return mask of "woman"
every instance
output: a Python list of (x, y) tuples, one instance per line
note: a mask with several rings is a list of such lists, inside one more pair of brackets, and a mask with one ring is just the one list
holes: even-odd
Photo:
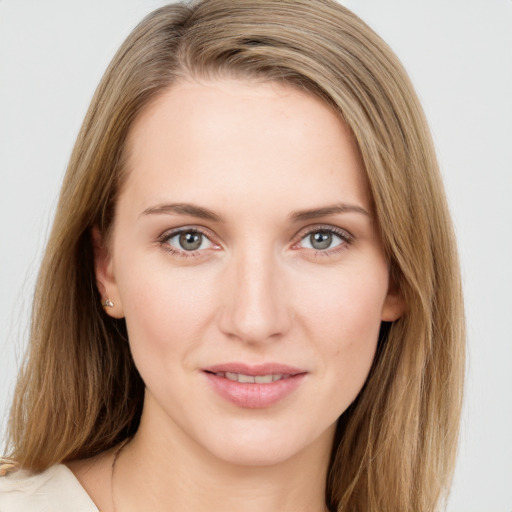
[(72, 155), (36, 291), (29, 358), (19, 380), (10, 422), (10, 456), (21, 469), (3, 465), (7, 476), (0, 479), (0, 510), (37, 510), (45, 504), (89, 511), (172, 510), (349, 510), (360, 511), (435, 510), (449, 487), (457, 439), (463, 372), (463, 315), (456, 247), (433, 149), (424, 116), (405, 72), (388, 47), (358, 17), (331, 1), (212, 0), (164, 7), (149, 15), (132, 33), (116, 55), (94, 97)]

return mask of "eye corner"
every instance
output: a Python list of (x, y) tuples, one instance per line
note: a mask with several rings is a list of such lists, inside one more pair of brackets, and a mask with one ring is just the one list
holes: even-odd
[[(217, 251), (221, 249), (221, 245), (214, 241), (211, 233), (203, 228), (196, 226), (184, 226), (176, 228), (170, 229), (163, 232), (157, 239), (158, 245), (166, 251), (178, 257), (186, 258), (189, 257), (200, 257), (205, 256), (204, 252), (211, 251)], [(189, 247), (183, 247), (186, 242), (190, 243)], [(187, 240), (186, 235), (193, 236)]]
[[(342, 250), (346, 249), (354, 242), (355, 238), (351, 233), (344, 229), (330, 225), (314, 225), (301, 230), (297, 235), (297, 239), (290, 248), (297, 250), (302, 249), (308, 251), (314, 251), (315, 256), (331, 256)], [(321, 235), (321, 239), (317, 240), (319, 246), (315, 246), (315, 242), (311, 238), (316, 234)], [(304, 246), (304, 240), (309, 245)]]

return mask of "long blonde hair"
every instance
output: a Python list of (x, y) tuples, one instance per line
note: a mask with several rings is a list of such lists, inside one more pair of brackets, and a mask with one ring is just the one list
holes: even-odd
[(106, 72), (94, 96), (72, 154), (35, 292), (29, 352), (18, 381), (9, 426), (9, 455), (23, 467), (38, 471), (63, 461), (91, 456), (109, 448), (136, 432), (141, 414), (144, 385), (134, 366), (127, 344), (125, 323), (103, 314), (95, 282), (91, 230), (96, 225), (107, 237), (115, 212), (116, 197), (124, 176), (125, 140), (134, 120), (148, 103), (182, 76), (229, 76), (278, 81), (308, 91), (325, 101), (342, 116), (355, 135), (365, 164), (379, 230), (390, 264), (392, 281), (399, 287), (408, 308), (397, 322), (383, 325), (374, 364), (362, 392), (339, 420), (326, 487), (326, 503), (330, 509), (364, 512), (434, 511), (449, 487), (455, 459), (464, 372), (464, 330), (463, 305), (454, 236), (430, 134), (414, 90), (398, 59), (384, 42), (355, 15), (332, 0), (206, 0), (163, 7), (146, 17), (122, 45)]

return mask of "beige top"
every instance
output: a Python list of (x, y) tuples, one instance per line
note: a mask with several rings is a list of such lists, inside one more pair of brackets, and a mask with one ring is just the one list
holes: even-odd
[(65, 465), (60, 464), (51, 467), (47, 470), (39, 474), (34, 474), (24, 470), (19, 470), (0, 478), (0, 512), (98, 512), (97, 508), (89, 496), (74, 475)]

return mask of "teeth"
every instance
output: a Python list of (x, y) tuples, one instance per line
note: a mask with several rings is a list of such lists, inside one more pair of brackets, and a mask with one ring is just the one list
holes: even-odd
[(243, 374), (228, 372), (220, 372), (215, 375), (220, 377), (224, 377), (232, 381), (236, 381), (242, 383), (257, 383), (262, 384), (274, 382), (279, 380), (286, 376), (279, 374), (270, 375), (252, 376)]
[(255, 381), (255, 377), (242, 374), (238, 374), (238, 382), (243, 383), (254, 383)]
[(271, 375), (266, 375), (262, 376), (255, 376), (255, 382), (258, 383), (262, 384), (265, 383), (271, 383), (273, 380), (273, 376)]

